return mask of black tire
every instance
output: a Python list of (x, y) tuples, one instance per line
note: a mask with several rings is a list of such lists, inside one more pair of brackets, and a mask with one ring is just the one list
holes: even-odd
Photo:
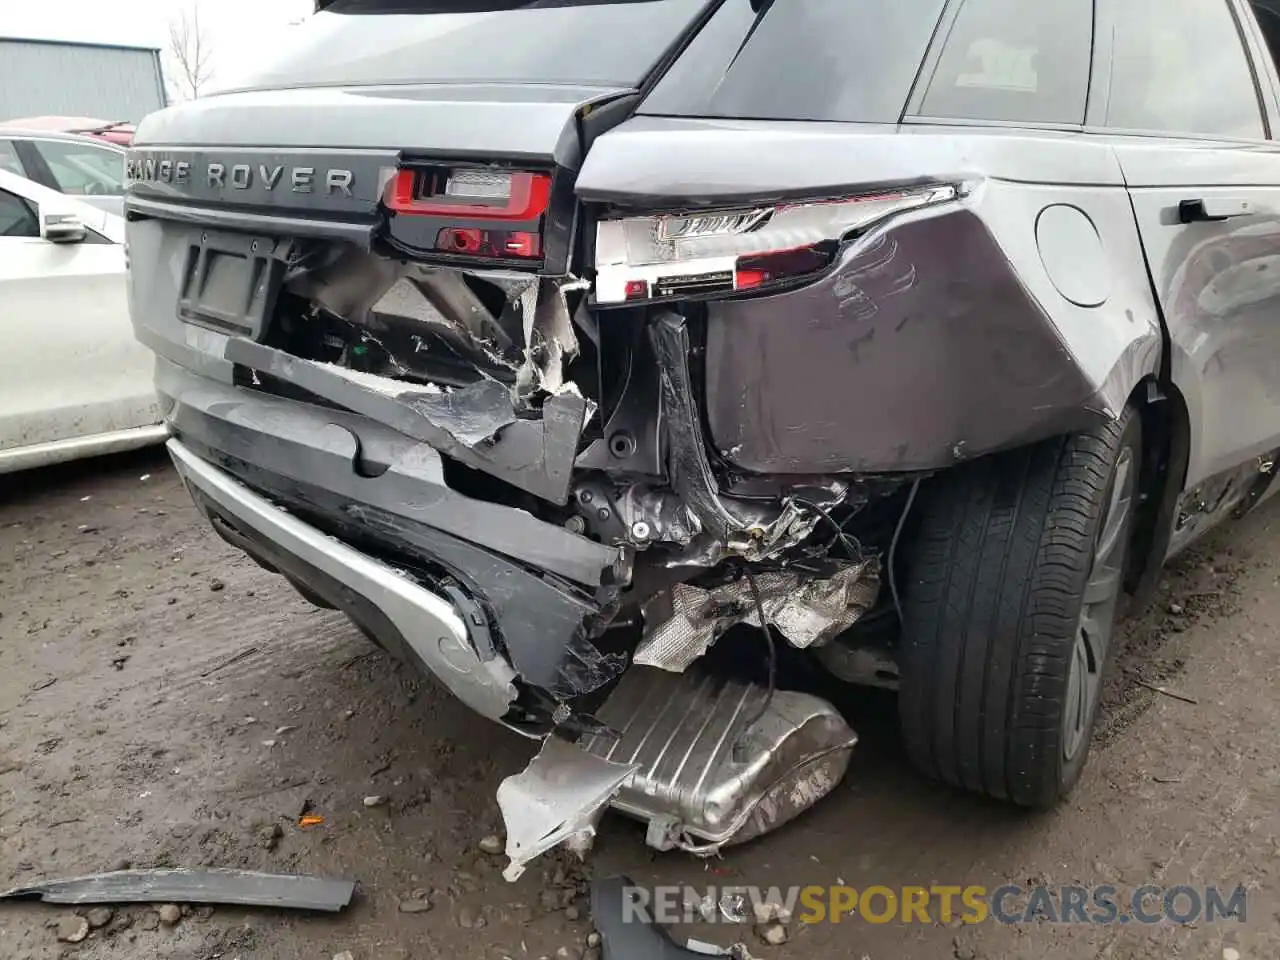
[(922, 483), (913, 513), (915, 524), (903, 550), (900, 722), (912, 762), (927, 775), (972, 791), (1028, 806), (1050, 807), (1075, 786), (1085, 764), (1112, 643), (1136, 510), (1141, 451), (1141, 418), (1130, 408), (1118, 422), (961, 465)]

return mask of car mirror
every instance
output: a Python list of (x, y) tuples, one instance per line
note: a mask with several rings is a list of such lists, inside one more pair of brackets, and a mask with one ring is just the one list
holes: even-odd
[(86, 238), (86, 228), (78, 213), (63, 210), (41, 208), (40, 214), (40, 233), (42, 238), (53, 243), (78, 243)]

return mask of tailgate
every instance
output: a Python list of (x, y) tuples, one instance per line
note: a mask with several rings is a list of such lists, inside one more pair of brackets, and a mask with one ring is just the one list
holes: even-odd
[(412, 258), (513, 267), (556, 276), (569, 272), (576, 216), (573, 188), (587, 140), (624, 117), (635, 94), (695, 32), (714, 0), (339, 0), (292, 30), (275, 60), (223, 93), (152, 114), (139, 126), (128, 161), (128, 209), (133, 215), (191, 222), (250, 233), (338, 239), (368, 248), (380, 245)]
[(392, 427), (544, 501), (565, 504), (583, 429), (596, 408), (599, 393), (571, 378), (595, 370), (575, 332), (586, 285), (574, 273), (579, 210), (574, 187), (584, 151), (593, 137), (627, 116), (636, 94), (698, 28), (715, 0), (339, 0), (297, 28), (275, 62), (229, 91), (152, 114), (140, 125), (127, 161), (131, 304), (137, 337), (169, 361), (226, 383), (344, 409)]

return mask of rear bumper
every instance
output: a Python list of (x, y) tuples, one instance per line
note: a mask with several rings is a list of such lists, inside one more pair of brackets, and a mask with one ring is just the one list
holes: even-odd
[(511, 667), (495, 655), (483, 662), (474, 647), (466, 621), (453, 603), (415, 583), (390, 566), (369, 557), (324, 534), (256, 494), (224, 472), (203, 461), (179, 441), (170, 440), (167, 449), (197, 505), (224, 536), (263, 563), (303, 585), (383, 639), (408, 650), (424, 668), (437, 676), (457, 697), (480, 713), (498, 720), (505, 715), (516, 696)]
[(439, 453), (428, 446), (359, 415), (270, 396), (203, 377), (160, 358), (157, 365), (157, 387), (168, 408), (172, 455), (195, 499), (222, 536), (333, 607), (341, 609), (386, 647), (434, 674), (476, 711), (527, 732), (539, 732), (554, 705), (594, 692), (622, 672), (626, 658), (602, 654), (591, 640), (608, 624), (608, 614), (629, 577), (628, 555), (537, 519), (525, 511), (467, 497), (448, 487)]

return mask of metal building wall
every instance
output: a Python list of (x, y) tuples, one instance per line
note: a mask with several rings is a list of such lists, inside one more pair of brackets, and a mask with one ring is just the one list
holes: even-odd
[(0, 121), (44, 115), (74, 116), (133, 122), (166, 105), (159, 55), (156, 50), (33, 40), (0, 38)]

